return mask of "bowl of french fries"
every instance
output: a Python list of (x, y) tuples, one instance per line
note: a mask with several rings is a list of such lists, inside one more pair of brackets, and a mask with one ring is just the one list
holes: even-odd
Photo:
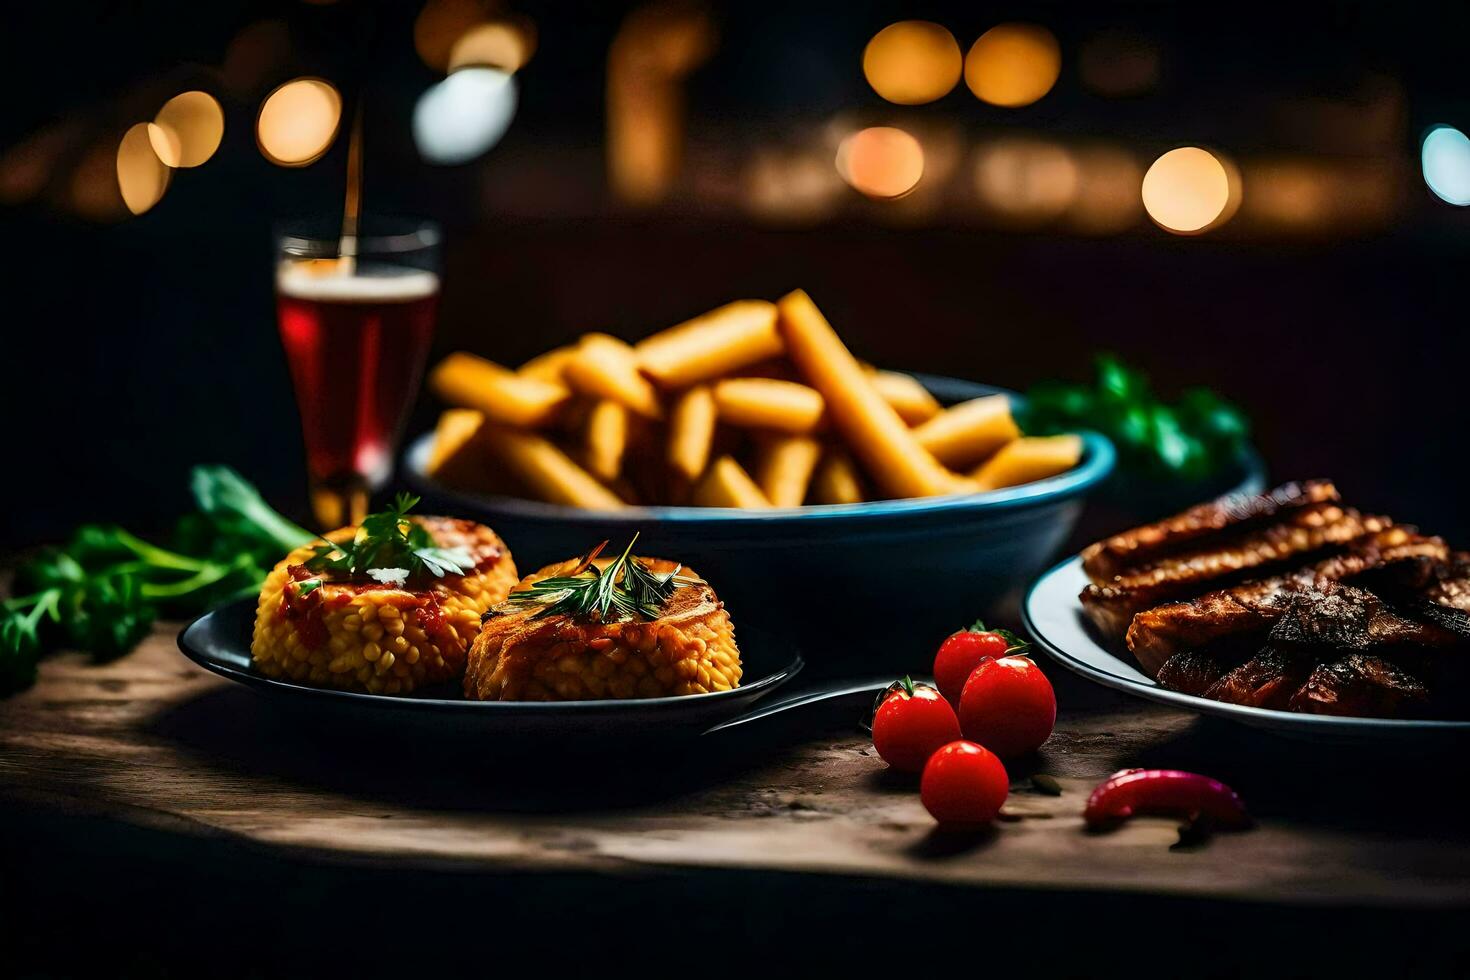
[[(964, 381), (883, 370), (858, 360), (807, 294), (798, 290), (778, 301), (738, 300), (632, 343), (595, 332), (510, 369), (470, 353), (453, 353), (430, 371), (429, 389), (446, 406), (434, 430), (411, 443), (403, 471), (414, 488), (441, 509), (486, 521), (531, 563), (554, 561), (637, 530), (642, 554), (676, 556), (721, 581), (721, 594), (741, 616), (769, 629), (796, 626), (805, 639), (849, 640), (870, 648), (884, 635), (877, 621), (933, 615), (935, 631), (948, 632), (1020, 589), (1053, 557), (1077, 521), (1084, 499), (1113, 469), (1113, 447), (1093, 432), (1037, 437), (1022, 434), (1012, 415), (1019, 396), (1003, 389)], [(811, 617), (812, 603), (838, 602), (839, 616)]]

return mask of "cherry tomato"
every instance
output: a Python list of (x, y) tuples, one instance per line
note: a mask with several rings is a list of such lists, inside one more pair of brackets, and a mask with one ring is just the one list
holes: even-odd
[(978, 621), (970, 627), (952, 634), (941, 643), (934, 662), (934, 675), (939, 692), (958, 709), (964, 685), (975, 668), (986, 658), (998, 659), (1012, 653), (1025, 649), (1026, 644), (1007, 631), (986, 629), (983, 622)]
[(872, 731), (874, 746), (879, 755), (893, 768), (909, 772), (920, 772), (932, 753), (941, 746), (960, 737), (960, 729), (954, 710), (933, 687), (914, 683), (907, 678), (891, 686), (882, 696), (873, 718)]
[(960, 827), (985, 825), (994, 818), (1007, 798), (1009, 779), (1003, 764), (997, 756), (986, 748), (971, 741), (957, 740), (944, 745), (931, 756), (923, 771), (920, 788), (922, 804), (941, 825)]
[(1014, 758), (1038, 749), (1050, 735), (1055, 721), (1056, 703), (1052, 685), (1038, 667), (1027, 657), (1012, 656), (984, 662), (977, 667), (964, 685), (958, 714), (964, 737), (980, 743), (1003, 758)]

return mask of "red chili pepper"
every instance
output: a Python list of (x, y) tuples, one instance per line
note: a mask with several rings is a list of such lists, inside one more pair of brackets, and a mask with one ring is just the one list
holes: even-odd
[(1228, 786), (1210, 777), (1178, 770), (1148, 770), (1134, 769), (1121, 771), (1100, 784), (1089, 797), (1084, 814), (1087, 825), (1094, 828), (1112, 825), (1139, 814), (1167, 815), (1202, 819), (1220, 829), (1235, 829), (1250, 826), (1250, 818), (1239, 796)]

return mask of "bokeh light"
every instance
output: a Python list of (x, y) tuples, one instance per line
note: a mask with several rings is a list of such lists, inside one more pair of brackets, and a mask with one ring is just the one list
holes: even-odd
[(501, 20), (477, 25), (466, 32), (454, 43), (449, 55), (448, 68), (451, 72), (468, 67), (489, 67), (513, 74), (526, 64), (534, 53), (537, 41), (534, 25), (528, 20), (508, 21)]
[(257, 119), (256, 132), (258, 145), (264, 155), (277, 165), (297, 167), (308, 165), (324, 155), (336, 136), (341, 121), (342, 107), (341, 95), (331, 84), (321, 79), (305, 77), (289, 81), (276, 88), (263, 102)]
[(117, 184), (127, 209), (137, 216), (149, 210), (161, 200), (168, 186), (171, 169), (161, 161), (155, 152), (150, 139), (148, 123), (137, 123), (126, 131), (118, 147), (116, 158)]
[(975, 178), (977, 194), (985, 208), (1010, 221), (1036, 222), (1054, 218), (1066, 210), (1077, 196), (1080, 180), (1078, 165), (1066, 148), (1054, 142), (1031, 138), (1006, 138), (979, 147), (975, 160)]
[(1078, 192), (1067, 213), (1067, 223), (1078, 232), (1090, 235), (1116, 234), (1129, 228), (1139, 220), (1143, 210), (1140, 188), (1144, 173), (1143, 166), (1132, 153), (1117, 147), (1101, 145), (1079, 149), (1074, 153), (1079, 175)]
[(1459, 206), (1470, 205), (1470, 141), (1463, 132), (1450, 125), (1434, 126), (1426, 135), (1421, 146), (1421, 162), (1424, 180), (1434, 194), (1448, 203)]
[(224, 115), (219, 102), (208, 93), (196, 90), (183, 93), (168, 100), (148, 127), (150, 142), (160, 161), (172, 168), (189, 168), (201, 165), (213, 155), (220, 144), (224, 128)]
[(866, 46), (863, 57), (863, 71), (870, 85), (878, 95), (891, 102), (906, 105), (915, 105), (934, 101), (949, 93), (958, 82), (963, 69), (963, 57), (957, 41), (945, 27), (931, 22), (914, 20), (892, 24), (877, 33)]
[(1142, 198), (1144, 206), (1151, 219), (1167, 230), (1180, 234), (1195, 234), (1207, 230), (1218, 222), (1231, 204), (1231, 181), (1225, 165), (1210, 152), (1198, 147), (1182, 147), (1165, 153), (1154, 162), (1145, 175), (1142, 184)]
[(836, 158), (837, 171), (849, 185), (867, 196), (882, 199), (898, 198), (912, 191), (924, 174), (924, 152), (918, 140), (904, 130), (892, 127), (870, 127), (849, 135), (839, 146)]
[(501, 139), (513, 118), (517, 103), (517, 90), (514, 78), (506, 72), (491, 68), (468, 68), (455, 72), (430, 88), (420, 97), (413, 114), (413, 130), (415, 142), (422, 156), (431, 163), (453, 165), (467, 162), (486, 152)]
[(1043, 26), (1021, 23), (1005, 23), (992, 28), (977, 40), (965, 58), (964, 75), (967, 85), (976, 96), (987, 103), (1004, 107), (1020, 107), (1034, 103), (1050, 91), (1059, 77), (1061, 62), (1060, 48), (1055, 36)]
[(466, 33), (487, 19), (489, 4), (480, 0), (429, 0), (415, 19), (413, 32), (415, 49), (427, 66), (441, 72), (447, 71), (454, 46)]
[(748, 210), (758, 217), (789, 222), (811, 222), (827, 216), (838, 204), (845, 187), (823, 155), (793, 150), (767, 149), (756, 150), (744, 173), (743, 198)]

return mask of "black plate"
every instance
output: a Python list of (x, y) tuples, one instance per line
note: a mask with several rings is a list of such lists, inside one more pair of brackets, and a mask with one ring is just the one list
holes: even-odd
[[(802, 669), (804, 662), (790, 642), (742, 628), (739, 637), (745, 680), (740, 687), (726, 692), (648, 699), (547, 702), (477, 702), (454, 697), (452, 690), (437, 692), (444, 696), (389, 696), (321, 689), (266, 677), (254, 668), (249, 649), (256, 603), (246, 598), (200, 617), (182, 631), (178, 641), (181, 651), (197, 665), (269, 696), (286, 709), (307, 712), (314, 723), (390, 724), (396, 728), (422, 728), (436, 733), (472, 737), (583, 737), (629, 739), (693, 736), (736, 720), (758, 700), (787, 682)], [(832, 687), (831, 697), (850, 692), (851, 683)], [(797, 706), (812, 703), (810, 693), (790, 700)]]

